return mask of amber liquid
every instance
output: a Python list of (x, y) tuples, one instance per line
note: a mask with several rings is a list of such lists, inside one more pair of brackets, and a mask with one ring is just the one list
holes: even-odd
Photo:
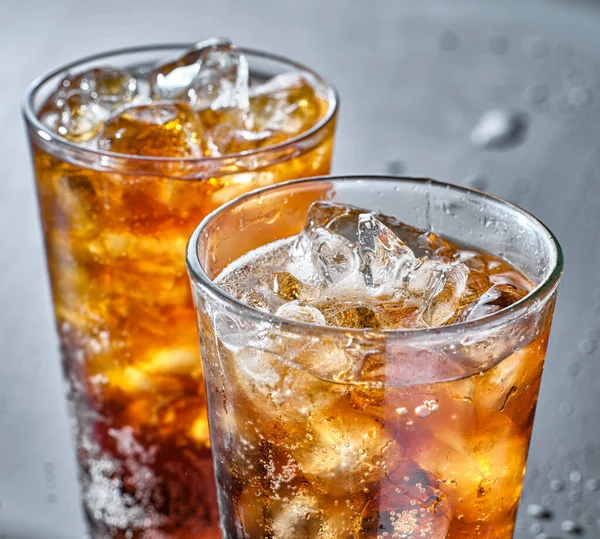
[[(531, 328), (527, 319), (511, 328), (511, 335), (522, 335), (499, 357), (493, 335), (480, 343), (458, 347), (458, 361), (465, 365), (489, 365), (473, 368), (466, 374), (453, 374), (440, 383), (403, 383), (407, 373), (432, 372), (430, 379), (442, 378), (445, 361), (453, 362), (452, 350), (440, 351), (386, 339), (335, 339), (329, 334), (289, 332), (275, 324), (270, 330), (227, 313), (199, 317), (206, 363), (214, 366), (208, 379), (211, 423), (223, 528), (227, 538), (359, 538), (510, 539), (513, 534), (547, 344), (551, 315), (542, 316)], [(464, 302), (474, 302), (493, 283), (506, 283), (499, 309), (520, 299), (532, 287), (525, 277), (498, 258), (444, 242), (443, 258), (466, 260), (471, 267)], [(217, 282), (231, 293), (256, 289), (247, 283), (274, 283), (264, 276), (285, 266), (288, 241), (222, 273)], [(273, 286), (275, 303), (293, 300), (302, 295), (297, 281), (289, 277)], [(346, 381), (348, 363), (360, 365), (360, 375)], [(328, 325), (336, 325), (341, 318), (328, 319), (321, 301), (305, 300), (323, 310)], [(245, 345), (240, 325), (250, 337)], [(357, 328), (352, 317), (346, 327)]]
[[(208, 212), (245, 191), (286, 180), (329, 173), (333, 133), (333, 129), (314, 150), (253, 172), (236, 173), (232, 168), (227, 175), (195, 181), (153, 176), (104, 172), (81, 167), (48, 154), (32, 140), (35, 170), (57, 326), (60, 334), (64, 370), (68, 383), (85, 509), (94, 537), (141, 538), (160, 531), (160, 537), (199, 538), (219, 536), (217, 507), (207, 422), (206, 402), (195, 327), (196, 315), (192, 304), (185, 264), (185, 245), (191, 232)], [(137, 154), (152, 155), (152, 148), (140, 148)], [(144, 143), (153, 144), (147, 136)]]

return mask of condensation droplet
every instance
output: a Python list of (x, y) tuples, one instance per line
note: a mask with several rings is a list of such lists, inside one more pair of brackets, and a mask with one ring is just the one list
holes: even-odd
[(568, 402), (562, 402), (559, 406), (559, 410), (562, 415), (564, 416), (568, 416), (572, 414), (573, 412), (573, 406)]
[(469, 175), (465, 180), (465, 183), (473, 188), (481, 191), (485, 191), (489, 184), (489, 180), (484, 176), (480, 174)]
[(538, 504), (529, 504), (526, 510), (527, 514), (535, 518), (548, 518), (551, 516), (551, 512), (547, 508), (542, 505)]
[(541, 501), (542, 504), (547, 507), (553, 505), (555, 500), (554, 496), (550, 494), (545, 494), (547, 495), (542, 496)]
[(581, 493), (576, 491), (571, 491), (573, 492), (569, 492), (568, 497), (569, 501), (573, 502), (577, 502), (581, 500)]
[(555, 480), (550, 481), (549, 486), (552, 491), (557, 492), (564, 490), (565, 486), (565, 482), (559, 479), (555, 479)]
[(595, 328), (588, 328), (585, 332), (585, 338), (588, 340), (593, 341), (597, 341), (600, 337), (600, 332)]
[(588, 339), (583, 339), (579, 344), (578, 348), (581, 354), (588, 355), (592, 353), (595, 349), (595, 343), (592, 341)]
[(569, 478), (572, 483), (580, 483), (582, 479), (582, 475), (579, 471), (575, 470), (570, 473)]
[(490, 109), (484, 113), (472, 130), (470, 136), (472, 143), (476, 146), (486, 149), (501, 149), (515, 146), (519, 144), (524, 140), (528, 125), (528, 121), (527, 116), (520, 112), (498, 109)]
[(571, 451), (569, 446), (565, 444), (563, 444), (559, 446), (558, 451), (559, 455), (561, 458), (565, 458), (569, 456)]
[(567, 368), (567, 373), (571, 376), (575, 376), (579, 373), (580, 367), (578, 363), (576, 362), (569, 362), (567, 365), (566, 370)]
[(561, 523), (561, 529), (564, 531), (568, 533), (576, 534), (581, 533), (581, 527), (575, 522), (571, 520), (566, 520), (562, 522)]
[(532, 523), (530, 527), (530, 532), (533, 534), (537, 534), (541, 532), (542, 532), (543, 528), (540, 523)]
[(548, 101), (550, 93), (548, 86), (540, 84), (535, 84), (527, 87), (525, 91), (526, 98), (533, 104), (540, 105)]
[(395, 175), (399, 175), (403, 174), (406, 170), (406, 165), (402, 161), (396, 160), (392, 160), (387, 163), (386, 167), (388, 174)]
[(586, 489), (592, 492), (598, 490), (599, 484), (599, 480), (595, 478), (591, 478), (585, 483)]
[(584, 88), (579, 87), (575, 87), (570, 89), (567, 96), (568, 102), (573, 106), (578, 108), (586, 106), (590, 101), (590, 94), (588, 90)]

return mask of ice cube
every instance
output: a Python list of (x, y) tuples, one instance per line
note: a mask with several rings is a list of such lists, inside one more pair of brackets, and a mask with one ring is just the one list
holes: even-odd
[(487, 371), (478, 379), (473, 397), (474, 402), (483, 415), (501, 412), (511, 418), (515, 424), (525, 429), (530, 425), (535, 408), (543, 367), (548, 339), (547, 334), (512, 354)]
[(511, 284), (496, 284), (492, 286), (474, 302), (468, 305), (461, 313), (459, 319), (462, 321), (469, 321), (481, 318), (499, 311), (520, 300), (528, 293), (527, 290), (523, 289)]
[(358, 229), (359, 252), (361, 259), (361, 271), (367, 285), (375, 289), (378, 296), (384, 293), (388, 296), (393, 295), (399, 276), (406, 265), (415, 259), (413, 252), (387, 227), (371, 213), (366, 213), (359, 216)]
[(527, 439), (518, 434), (509, 418), (496, 415), (489, 416), (486, 424), (473, 432), (462, 429), (434, 433), (432, 438), (425, 436), (415, 452), (415, 459), (422, 468), (433, 472), (439, 479), (439, 488), (449, 499), (454, 501), (454, 517), (464, 522), (500, 522), (512, 515), (517, 506), (521, 490), (528, 444)]
[(40, 112), (41, 120), (60, 135), (75, 142), (85, 142), (90, 140), (98, 134), (104, 122), (115, 109), (130, 102), (135, 96), (137, 89), (137, 81), (132, 75), (125, 71), (111, 68), (98, 68), (73, 76), (69, 76), (62, 80), (54, 97), (47, 102)]
[(259, 148), (267, 143), (271, 136), (271, 132), (256, 132), (238, 127), (243, 120), (242, 116), (231, 114), (225, 115), (217, 121), (213, 118), (206, 122), (207, 113), (200, 113), (203, 124), (213, 126), (206, 130), (206, 144), (211, 156), (219, 157), (217, 156), (229, 155)]
[(80, 74), (70, 80), (70, 88), (89, 94), (92, 99), (101, 101), (104, 104), (110, 104), (114, 107), (122, 106), (132, 101), (136, 97), (138, 86), (138, 82), (132, 74), (124, 70), (113, 68), (96, 68)]
[(100, 136), (98, 144), (101, 149), (117, 153), (161, 157), (199, 157), (203, 156), (202, 143), (202, 128), (192, 110), (185, 103), (159, 104), (136, 106), (127, 109), (113, 117), (107, 122)]
[(105, 108), (99, 103), (94, 101), (89, 94), (78, 91), (66, 93), (56, 101), (55, 107), (43, 109), (40, 114), (43, 122), (60, 135), (74, 142), (87, 142), (96, 136), (102, 127), (103, 123), (109, 116), (109, 110)]
[(280, 511), (275, 516), (272, 523), (273, 539), (296, 539), (299, 537), (319, 537), (319, 530), (321, 526), (323, 512), (321, 510), (316, 496), (303, 489), (294, 496), (294, 498), (284, 505)]
[(377, 312), (372, 308), (359, 305), (350, 307), (340, 306), (336, 306), (330, 309), (325, 310), (326, 318), (328, 325), (339, 327), (352, 328), (378, 328), (382, 326)]
[(423, 302), (422, 320), (429, 327), (441, 326), (451, 321), (456, 316), (465, 287), (469, 271), (467, 267), (460, 262), (450, 263), (450, 264), (433, 259), (421, 258), (403, 272), (403, 282), (408, 291), (415, 296), (421, 298)]
[(252, 88), (250, 96), (250, 120), (255, 131), (266, 133), (271, 133), (269, 143), (273, 144), (284, 140), (307, 130), (317, 122), (321, 114), (320, 102), (313, 86), (301, 75), (296, 72), (279, 75), (259, 86)]
[(214, 38), (199, 43), (179, 58), (156, 67), (150, 77), (153, 98), (159, 100), (178, 100), (187, 102), (196, 109), (210, 108), (214, 110), (228, 108), (248, 109), (248, 64), (244, 55), (228, 39)]
[(280, 306), (275, 313), (276, 315), (284, 318), (307, 323), (319, 325), (326, 325), (325, 319), (322, 313), (317, 309), (309, 305), (304, 305), (295, 300)]
[(299, 440), (292, 452), (304, 476), (315, 488), (332, 495), (339, 495), (359, 492), (380, 480), (393, 471), (399, 463), (399, 458), (402, 452), (399, 443), (378, 418), (357, 413), (355, 409), (345, 408), (340, 404), (334, 408), (314, 414), (307, 422), (307, 433), (304, 440)]
[(312, 231), (307, 238), (310, 243), (311, 260), (317, 275), (330, 285), (336, 284), (358, 270), (359, 260), (355, 248), (350, 242), (340, 235), (334, 234), (323, 228), (317, 228)]
[(314, 301), (319, 297), (321, 292), (319, 288), (303, 283), (292, 274), (288, 272), (276, 272), (270, 274), (265, 280), (268, 287), (271, 290), (285, 301), (292, 301), (296, 300), (305, 301)]
[[(324, 381), (319, 377), (335, 380), (339, 378), (345, 378), (352, 365), (341, 346), (337, 346), (328, 339), (316, 340), (306, 335), (301, 338), (278, 331), (278, 335), (266, 335), (262, 339), (251, 342), (236, 353), (234, 366), (236, 381), (241, 391), (253, 406), (258, 416), (273, 419), (284, 418), (289, 425), (296, 423), (304, 425), (307, 417), (314, 413), (320, 413), (343, 395), (345, 389), (343, 385)], [(238, 347), (243, 336), (237, 340)]]
[(338, 220), (350, 215), (353, 208), (343, 204), (327, 201), (317, 201), (312, 204), (308, 211), (305, 228), (306, 231), (318, 228), (324, 228), (328, 229)]

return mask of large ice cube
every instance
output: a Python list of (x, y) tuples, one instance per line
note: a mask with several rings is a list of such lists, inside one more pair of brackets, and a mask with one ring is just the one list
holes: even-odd
[(170, 62), (159, 65), (151, 74), (152, 97), (157, 100), (176, 100), (185, 101), (197, 109), (210, 108), (214, 109), (233, 108), (248, 109), (248, 64), (246, 58), (228, 39), (214, 38), (199, 43), (180, 57)]
[(521, 490), (528, 443), (527, 439), (516, 431), (510, 419), (496, 415), (489, 417), (485, 425), (474, 432), (457, 429), (455, 433), (448, 432), (442, 433), (438, 436), (424, 436), (415, 453), (415, 458), (421, 467), (434, 473), (440, 480), (439, 489), (455, 502), (454, 517), (466, 522), (488, 521), (493, 522), (509, 518), (516, 509)]
[(121, 113), (111, 118), (106, 124), (100, 136), (98, 144), (101, 149), (117, 153), (136, 155), (163, 157), (199, 157), (203, 156), (202, 143), (202, 128), (192, 110), (185, 103), (177, 103), (171, 104), (164, 103), (158, 104), (137, 106), (126, 109)]
[(270, 143), (272, 144), (303, 132), (309, 129), (318, 121), (320, 114), (320, 102), (312, 85), (301, 75), (297, 73), (286, 73), (275, 77), (263, 84), (251, 89), (250, 98), (250, 120), (255, 131), (270, 133)]
[(403, 276), (403, 283), (407, 290), (416, 297), (421, 298), (423, 302), (422, 319), (425, 324), (430, 327), (440, 326), (452, 320), (458, 312), (461, 298), (464, 292), (469, 271), (465, 265), (459, 262), (451, 263), (445, 263), (437, 260), (422, 258), (416, 261), (411, 267), (406, 269)]
[(75, 142), (85, 142), (96, 136), (111, 113), (118, 108), (131, 102), (135, 97), (137, 90), (137, 81), (129, 72), (112, 68), (97, 68), (74, 76), (68, 76), (61, 82), (55, 95), (44, 106), (40, 112), (40, 117), (43, 122), (60, 135)]
[(362, 523), (363, 511), (368, 503), (363, 494), (339, 499), (334, 499), (302, 487), (292, 499), (284, 504), (275, 513), (272, 523), (273, 539), (296, 539), (302, 537), (321, 539), (337, 539), (360, 536), (362, 531)]
[(378, 296), (385, 295), (389, 297), (393, 296), (401, 273), (406, 265), (415, 259), (413, 252), (387, 227), (372, 214), (367, 213), (359, 215), (358, 230), (359, 251), (361, 259), (361, 270), (366, 283), (370, 287), (374, 288)]
[(348, 408), (344, 409), (341, 404), (326, 411), (317, 412), (308, 420), (305, 440), (298, 440), (297, 446), (291, 450), (304, 476), (315, 488), (333, 495), (359, 492), (383, 478), (397, 467), (402, 450), (399, 443), (378, 418), (357, 413), (356, 409)]

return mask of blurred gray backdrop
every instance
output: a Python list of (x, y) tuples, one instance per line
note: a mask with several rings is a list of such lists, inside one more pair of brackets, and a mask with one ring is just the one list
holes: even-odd
[[(600, 474), (598, 411), (600, 391), (600, 166), (600, 8), (595, 0), (556, 0), (303, 0), (295, 2), (276, 0), (149, 1), (2, 1), (0, 12), (0, 180), (0, 539), (78, 539), (84, 535), (71, 448), (30, 162), (19, 103), (30, 79), (63, 63), (96, 51), (152, 42), (187, 42), (210, 36), (228, 36), (237, 44), (278, 52), (309, 65), (335, 83), (342, 97), (334, 166), (336, 173), (388, 172), (412, 174), (472, 185), (520, 204), (542, 219), (558, 236), (566, 251), (566, 272), (559, 299), (541, 395), (519, 523), (518, 537), (562, 537), (566, 528), (585, 530), (586, 537), (600, 537), (600, 498), (596, 476)], [(471, 134), (484, 112), (492, 108), (526, 115), (529, 120), (523, 139), (509, 148), (494, 151), (472, 141)], [(526, 512), (529, 504), (544, 504), (553, 512), (551, 519), (537, 520)]]

